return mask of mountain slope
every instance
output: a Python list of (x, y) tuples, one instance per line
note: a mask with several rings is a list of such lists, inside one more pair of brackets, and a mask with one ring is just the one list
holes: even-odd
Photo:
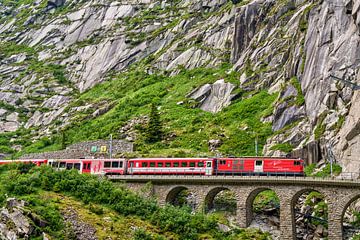
[[(264, 148), (263, 155), (289, 154), (308, 158), (310, 162), (334, 156), (343, 166), (345, 171), (358, 171), (359, 118), (358, 93), (345, 83), (334, 79), (331, 75), (358, 83), (359, 53), (359, 1), (340, 0), (334, 1), (284, 1), (262, 0), (234, 2), (225, 0), (207, 1), (153, 1), (149, 0), (127, 1), (24, 1), (3, 1), (0, 6), (0, 14), (4, 16), (0, 22), (1, 57), (0, 76), (1, 124), (3, 152), (11, 153), (15, 150), (41, 151), (61, 148), (59, 132), (65, 132), (69, 143), (88, 139), (105, 138), (112, 133), (118, 138), (129, 137), (123, 128), (133, 121), (142, 123), (134, 131), (138, 154), (175, 155), (209, 155), (213, 149), (210, 142), (216, 142), (216, 154), (255, 155), (253, 144), (256, 137)], [(165, 133), (164, 141), (157, 144), (147, 144), (140, 133), (146, 124), (149, 106), (152, 102), (158, 105)], [(27, 147), (29, 141), (42, 138), (40, 142)], [(194, 108), (198, 107), (211, 113)]]

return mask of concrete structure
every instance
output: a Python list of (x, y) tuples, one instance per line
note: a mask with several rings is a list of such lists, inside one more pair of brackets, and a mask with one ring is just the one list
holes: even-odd
[(294, 207), (299, 197), (304, 193), (310, 191), (318, 191), (324, 196), (328, 204), (328, 230), (329, 234), (328, 239), (335, 240), (342, 240), (342, 221), (346, 208), (355, 200), (360, 197), (360, 181), (325, 179), (281, 177), (240, 177), (200, 176), (113, 176), (112, 180), (116, 181), (118, 180), (125, 181), (128, 187), (133, 190), (149, 195), (153, 195), (157, 198), (160, 205), (164, 205), (173, 201), (176, 196), (181, 190), (187, 189), (196, 197), (196, 210), (203, 211), (210, 208), (215, 197), (221, 191), (227, 189), (235, 193), (237, 204), (237, 211), (236, 215), (239, 226), (244, 228), (249, 226), (253, 219), (252, 210), (252, 205), (257, 194), (265, 190), (271, 189), (276, 193), (280, 200), (280, 223), (281, 239), (286, 240), (295, 239), (295, 218)]

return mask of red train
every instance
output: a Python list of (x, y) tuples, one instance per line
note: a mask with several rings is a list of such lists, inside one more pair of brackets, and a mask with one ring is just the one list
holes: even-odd
[(13, 162), (31, 162), (37, 165), (47, 164), (59, 170), (72, 169), (76, 169), (82, 173), (88, 173), (98, 175), (268, 175), (303, 176), (304, 162), (302, 159), (279, 158), (269, 157), (240, 157), (236, 158), (148, 158), (126, 159), (43, 159), (5, 161), (7, 160), (0, 161), (0, 165)]

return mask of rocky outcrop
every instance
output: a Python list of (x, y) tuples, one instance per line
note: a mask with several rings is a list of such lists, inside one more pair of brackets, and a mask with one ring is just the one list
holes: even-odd
[[(171, 1), (140, 0), (112, 1), (105, 0), (97, 1), (49, 0), (45, 7), (37, 1), (19, 6), (15, 9), (12, 5), (0, 4), (0, 14), (5, 17), (0, 23), (0, 41), (9, 43), (4, 49), (10, 49), (10, 55), (4, 52), (0, 53), (0, 100), (14, 108), (6, 113), (16, 112), (24, 114), (16, 121), (7, 121), (1, 116), (0, 132), (15, 131), (22, 127), (29, 129), (35, 128), (39, 129), (35, 135), (49, 135), (58, 129), (65, 128), (73, 119), (74, 115), (98, 106), (67, 107), (76, 97), (78, 91), (82, 92), (105, 80), (109, 74), (115, 71), (124, 71), (132, 64), (143, 60), (152, 55), (157, 55), (147, 70), (150, 74), (155, 71), (170, 71), (172, 75), (177, 73), (179, 67), (194, 68), (202, 66), (212, 67), (218, 65), (229, 58), (234, 26), (235, 12), (230, 3), (224, 0), (208, 1), (180, 1), (173, 6)], [(41, 136), (33, 136), (35, 140)]]
[(34, 231), (34, 227), (31, 222), (31, 220), (27, 217), (24, 209), (25, 203), (24, 201), (20, 201), (14, 198), (7, 199), (6, 207), (0, 209), (0, 239), (9, 240), (24, 239), (28, 239)]
[(194, 99), (199, 103), (198, 105), (202, 110), (214, 113), (216, 113), (220, 111), (231, 103), (231, 99), (235, 96), (232, 92), (235, 87), (232, 83), (225, 83), (223, 79), (217, 81), (213, 84), (208, 84), (204, 85), (197, 89), (196, 89), (187, 96)]
[(338, 142), (335, 148), (335, 153), (338, 157), (339, 161), (341, 158), (341, 163), (343, 163), (344, 168), (344, 172), (357, 172), (360, 168), (360, 158), (359, 160), (360, 152), (360, 92), (358, 91), (353, 94), (352, 104), (348, 115), (336, 139), (337, 143)]
[[(335, 1), (291, 1), (281, 4), (275, 1), (254, 1), (239, 8), (237, 12), (235, 33), (234, 37), (233, 60), (236, 69), (244, 72), (240, 80), (241, 87), (246, 90), (269, 88), (269, 92), (280, 92), (272, 117), (266, 119), (271, 120), (274, 131), (279, 133), (269, 139), (264, 149), (264, 155), (287, 154), (272, 150), (272, 146), (282, 143), (289, 143), (297, 153), (292, 155), (299, 155), (301, 149), (308, 149), (307, 145), (312, 142), (320, 140), (320, 153), (316, 152), (314, 156), (306, 154), (299, 157), (310, 157), (310, 162), (316, 159), (327, 158), (327, 145), (334, 145), (335, 157), (340, 163), (347, 166), (346, 171), (358, 171), (359, 165), (355, 158), (359, 158), (359, 153), (355, 150), (358, 139), (357, 125), (356, 115), (353, 104), (356, 96), (352, 86), (337, 80), (334, 76), (355, 82), (359, 67), (360, 37), (358, 17), (359, 5), (358, 1), (339, 0)], [(345, 140), (348, 133), (348, 138), (353, 140)]]
[[(63, 214), (65, 223), (68, 223), (69, 227), (69, 229), (67, 229), (67, 234), (78, 240), (96, 240), (98, 239), (96, 235), (95, 236), (96, 230), (92, 225), (91, 225), (85, 222), (80, 219), (76, 210), (71, 207), (68, 207), (67, 209), (63, 211)], [(69, 233), (73, 232), (73, 234)]]

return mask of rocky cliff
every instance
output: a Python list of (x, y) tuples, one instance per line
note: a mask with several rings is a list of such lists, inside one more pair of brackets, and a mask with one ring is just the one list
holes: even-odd
[[(353, 85), (337, 79), (344, 79), (353, 83), (360, 83), (359, 63), (360, 17), (360, 0), (328, 0), (318, 1), (294, 0), (278, 1), (272, 0), (234, 1), (220, 0), (204, 1), (174, 0), (170, 1), (142, 0), (107, 1), (38, 0), (24, 1), (6, 1), (0, 2), (0, 108), (0, 130), (7, 140), (5, 152), (22, 149), (26, 142), (49, 136), (81, 119), (100, 119), (104, 114), (115, 109), (113, 103), (100, 98), (95, 102), (81, 101), (83, 95), (99, 83), (112, 81), (119, 73), (140, 70), (151, 75), (177, 76), (183, 69), (216, 68), (228, 64), (227, 74), (234, 74), (236, 81), (220, 78), (200, 84), (194, 83), (193, 90), (186, 93), (183, 98), (193, 98), (197, 106), (204, 110), (221, 115), (223, 109), (240, 99), (246, 99), (261, 91), (279, 95), (273, 104), (273, 112), (261, 117), (262, 122), (271, 124), (273, 133), (269, 135), (263, 151), (264, 155), (276, 155), (290, 153), (294, 156), (305, 156), (313, 162), (332, 156), (343, 165), (345, 171), (359, 172), (360, 141), (359, 90)], [(246, 127), (239, 124), (238, 129), (246, 131)], [(224, 129), (225, 139), (230, 138)], [(134, 117), (129, 116), (125, 119), (130, 121)], [(177, 103), (183, 105), (187, 101)]]

